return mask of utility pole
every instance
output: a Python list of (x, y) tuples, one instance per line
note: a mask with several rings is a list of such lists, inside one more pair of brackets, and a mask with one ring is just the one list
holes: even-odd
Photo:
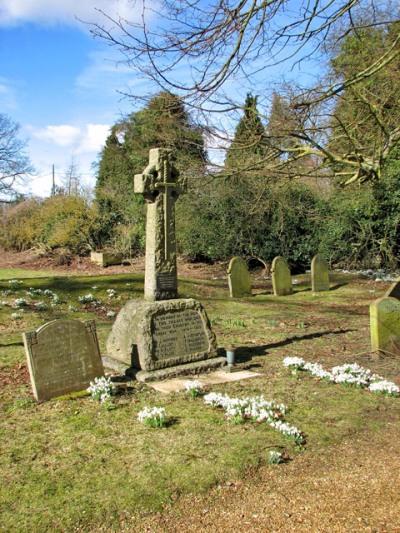
[(52, 181), (51, 196), (55, 196), (56, 192), (55, 179), (55, 166), (53, 163), (52, 168)]

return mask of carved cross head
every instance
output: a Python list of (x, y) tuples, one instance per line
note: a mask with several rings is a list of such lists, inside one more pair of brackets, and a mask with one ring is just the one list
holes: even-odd
[(134, 180), (134, 189), (135, 193), (142, 193), (147, 201), (154, 201), (160, 193), (167, 193), (169, 189), (173, 197), (177, 198), (180, 194), (185, 192), (187, 187), (186, 180), (179, 179), (179, 173), (174, 164), (174, 160), (172, 150), (161, 148), (150, 149), (149, 156), (149, 164), (144, 170), (142, 174), (135, 175)]

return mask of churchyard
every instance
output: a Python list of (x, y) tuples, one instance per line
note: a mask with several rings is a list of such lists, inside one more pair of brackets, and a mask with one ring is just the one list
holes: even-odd
[[(285, 357), (302, 357), (306, 362), (321, 363), (324, 369), (355, 362), (399, 385), (398, 357), (374, 357), (370, 350), (368, 305), (383, 294), (390, 284), (339, 272), (331, 273), (331, 291), (312, 293), (309, 273), (293, 277), (293, 295), (273, 296), (271, 279), (253, 278), (252, 297), (230, 298), (227, 279), (179, 278), (179, 297), (198, 299), (206, 308), (219, 348), (235, 347), (237, 367), (261, 374), (251, 379), (210, 386), (204, 393), (220, 393), (235, 398), (263, 396), (287, 407), (283, 420), (301, 431), (302, 439), (297, 441), (264, 422), (247, 421), (239, 423), (225, 417), (222, 409), (205, 403), (203, 395), (193, 398), (186, 391), (164, 394), (137, 380), (116, 382), (117, 393), (103, 404), (82, 391), (37, 404), (32, 395), (21, 334), (55, 319), (95, 320), (101, 353), (105, 355), (106, 341), (117, 313), (129, 299), (143, 298), (144, 274), (68, 277), (42, 272), (18, 272), (18, 278), (11, 269), (0, 271), (1, 308), (0, 365), (1, 438), (0, 471), (1, 529), (5, 531), (100, 530), (174, 531), (179, 527), (193, 532), (236, 524), (237, 531), (262, 530), (269, 526), (298, 529), (322, 526), (335, 505), (340, 509), (337, 530), (344, 524), (351, 530), (395, 530), (399, 495), (393, 492), (398, 482), (399, 399), (345, 384), (335, 384), (304, 371), (295, 371), (282, 365)], [(137, 419), (144, 407), (164, 407), (167, 417), (165, 427), (151, 428)], [(271, 464), (271, 450), (282, 454), (284, 464)], [(310, 493), (317, 491), (318, 508), (327, 512), (319, 518)], [(325, 480), (334, 482), (334, 490)]]

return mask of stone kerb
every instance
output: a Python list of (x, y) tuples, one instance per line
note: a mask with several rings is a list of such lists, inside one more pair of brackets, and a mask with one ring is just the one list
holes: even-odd
[(87, 388), (92, 379), (105, 375), (99, 349), (95, 325), (94, 321), (82, 322), (78, 320), (55, 320), (45, 324), (35, 331), (24, 333), (23, 337), (32, 387), (35, 398), (39, 401), (46, 400), (69, 393), (83, 390)]
[(233, 298), (239, 298), (249, 296), (252, 294), (251, 281), (250, 275), (247, 267), (247, 263), (240, 257), (233, 257), (230, 262), (227, 270), (230, 295)]
[(329, 291), (330, 286), (329, 277), (329, 266), (327, 262), (322, 255), (318, 254), (313, 257), (311, 264), (311, 271), (312, 291), (314, 292)]
[(370, 306), (370, 321), (371, 347), (372, 351), (377, 352), (399, 355), (400, 353), (400, 301), (392, 297), (383, 297), (374, 301)]
[(290, 270), (286, 259), (281, 256), (278, 256), (273, 259), (271, 270), (273, 290), (275, 296), (282, 296), (292, 294), (292, 283)]

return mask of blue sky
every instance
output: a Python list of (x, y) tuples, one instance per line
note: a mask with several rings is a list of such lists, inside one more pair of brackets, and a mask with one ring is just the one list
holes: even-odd
[[(37, 174), (22, 191), (42, 196), (48, 195), (51, 187), (51, 168), (54, 163), (58, 184), (73, 159), (80, 171), (84, 184), (93, 186), (95, 182), (92, 164), (96, 159), (103, 145), (110, 127), (125, 114), (134, 110), (133, 101), (123, 98), (118, 90), (141, 94), (150, 90), (148, 85), (124, 65), (118, 65), (121, 55), (102, 41), (93, 39), (86, 25), (78, 20), (105, 23), (104, 16), (95, 9), (105, 10), (110, 16), (120, 16), (132, 22), (139, 20), (141, 15), (141, 0), (71, 0), (0, 0), (0, 112), (5, 113), (20, 124), (22, 137), (28, 141), (28, 152)], [(260, 103), (267, 102), (274, 83), (284, 77), (296, 79), (305, 75), (304, 68), (301, 74), (297, 68), (292, 72), (282, 64), (260, 74), (260, 91), (241, 79), (232, 79), (225, 87), (230, 95), (243, 102), (248, 90), (257, 90)], [(216, 146), (210, 154), (213, 159), (223, 160), (222, 152)], [(223, 126), (232, 132), (235, 122), (222, 118)], [(307, 68), (309, 76), (318, 74), (319, 67)], [(157, 0), (148, 0), (147, 5), (155, 7)], [(157, 21), (155, 14), (150, 14), (153, 23)], [(179, 76), (186, 75), (180, 66)]]
[(94, 9), (95, 4), (111, 13), (119, 12), (133, 21), (138, 15), (128, 0), (80, 0), (84, 5), (80, 7), (76, 0), (0, 0), (0, 112), (7, 114), (21, 125), (21, 136), (28, 141), (28, 153), (38, 173), (27, 186), (32, 193), (44, 196), (49, 193), (51, 185), (51, 165), (55, 164), (57, 180), (61, 177), (73, 158), (87, 184), (94, 184), (91, 164), (96, 158), (103, 144), (110, 126), (124, 114), (132, 110), (133, 103), (122, 98), (118, 92), (134, 82), (134, 75), (124, 67), (117, 67), (113, 57), (114, 52), (103, 43), (92, 38), (86, 26), (76, 19), (76, 15), (85, 20), (101, 20), (101, 16)]

